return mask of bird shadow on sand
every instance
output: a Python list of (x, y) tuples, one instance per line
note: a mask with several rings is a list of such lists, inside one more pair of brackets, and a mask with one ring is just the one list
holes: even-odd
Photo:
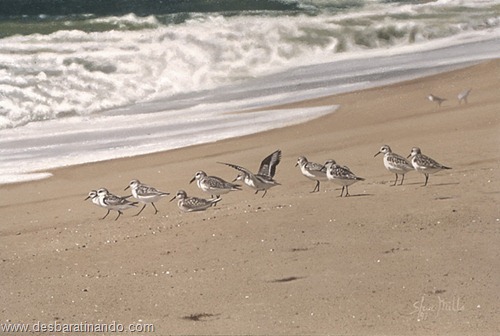
[(433, 198), (436, 200), (448, 200), (455, 199), (455, 197), (449, 196), (439, 196), (441, 197), (437, 197)]
[(285, 283), (294, 281), (303, 279), (306, 277), (300, 276), (292, 276), (288, 277), (276, 279), (267, 282), (274, 283)]
[(349, 196), (345, 196), (345, 194), (344, 193), (341, 197), (340, 194), (341, 188), (337, 188), (339, 189), (326, 189), (320, 192), (314, 193), (315, 194), (328, 194), (328, 195), (332, 194), (339, 198), (342, 197), (342, 198), (347, 197), (347, 198), (352, 197), (374, 196), (375, 196), (375, 194), (367, 193), (354, 194), (350, 193)]
[[(428, 183), (425, 187), (423, 183), (420, 186), (423, 188), (427, 188), (440, 187), (445, 186), (458, 185), (461, 183), (457, 182), (449, 182), (445, 183)], [(418, 186), (418, 183), (417, 184)]]
[(204, 313), (196, 313), (188, 315), (182, 317), (182, 319), (187, 320), (198, 322), (202, 321), (201, 322), (216, 318), (219, 316), (220, 316), (220, 314)]
[(438, 186), (457, 185), (461, 183), (457, 182), (453, 182), (441, 183), (437, 183), (427, 182), (429, 183), (425, 186), (423, 182), (409, 182), (407, 183), (402, 184), (404, 185), (399, 185), (399, 184), (395, 186), (393, 185), (390, 186), (393, 187), (397, 187), (412, 186), (429, 187)]
[(454, 185), (458, 185), (461, 183), (457, 182), (449, 182), (447, 183), (443, 183), (429, 184), (426, 186), (445, 186)]
[(375, 196), (375, 194), (365, 193), (361, 194), (349, 194), (348, 196), (344, 195), (343, 196), (337, 195), (338, 198), (343, 198), (360, 197), (370, 197)]

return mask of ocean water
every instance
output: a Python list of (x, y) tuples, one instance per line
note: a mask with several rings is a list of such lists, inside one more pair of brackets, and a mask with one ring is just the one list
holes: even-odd
[[(500, 2), (491, 0), (392, 1), (388, 0), (259, 0), (235, 1), (119, 0), (1, 0), (0, 6), (0, 184), (51, 176), (45, 170), (56, 167), (148, 153), (222, 139), (303, 122), (335, 111), (336, 106), (305, 109), (271, 110), (265, 108), (275, 104), (391, 83), (464, 66), (482, 60), (500, 57)], [(230, 113), (256, 107), (264, 109), (258, 113)]]

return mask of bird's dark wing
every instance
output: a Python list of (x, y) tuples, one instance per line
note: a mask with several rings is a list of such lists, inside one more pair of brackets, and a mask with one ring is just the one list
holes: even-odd
[(266, 176), (274, 177), (276, 170), (276, 166), (280, 163), (281, 157), (281, 150), (277, 150), (271, 154), (264, 159), (261, 163), (258, 174), (261, 175), (268, 175)]

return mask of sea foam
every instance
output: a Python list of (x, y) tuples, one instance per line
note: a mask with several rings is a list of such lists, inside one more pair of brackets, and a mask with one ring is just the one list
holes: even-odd
[[(452, 2), (441, 1), (436, 3), (401, 5), (374, 2), (356, 9), (313, 15), (302, 14), (281, 16), (245, 14), (230, 16), (214, 13), (192, 13), (181, 23), (166, 22), (155, 16), (140, 17), (131, 14), (120, 17), (103, 17), (63, 23), (58, 31), (48, 34), (15, 35), (0, 39), (0, 129), (21, 126), (33, 121), (47, 120), (77, 115), (85, 116), (113, 108), (172, 96), (177, 94), (205, 90), (279, 72), (299, 66), (331, 62), (375, 50), (388, 52), (402, 46), (416, 46), (451, 36), (456, 39), (469, 34), (489, 34), (499, 26), (499, 13), (491, 10), (491, 2), (471, 1), (458, 6)], [(103, 31), (86, 31), (86, 26), (93, 27), (101, 25), (116, 28)]]

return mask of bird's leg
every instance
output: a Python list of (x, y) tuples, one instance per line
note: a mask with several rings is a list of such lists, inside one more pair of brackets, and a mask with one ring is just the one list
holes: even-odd
[(317, 191), (319, 192), (319, 188), (320, 182), (318, 179), (317, 182), (315, 186), (315, 187), (311, 193), (313, 193)]
[(153, 206), (155, 210), (155, 215), (159, 212), (153, 202), (150, 203), (153, 205)]
[(140, 211), (135, 215), (133, 216), (137, 216), (143, 211), (147, 204), (144, 204), (144, 205)]
[(341, 197), (343, 196), (343, 194), (345, 186), (343, 186), (341, 192), (342, 193), (338, 196)]
[(101, 220), (105, 219), (110, 212), (110, 211), (108, 208), (106, 215), (105, 216), (101, 218)]
[(425, 176), (425, 181), (424, 186), (426, 186), (428, 181), (429, 175), (430, 174), (424, 174)]
[(398, 174), (394, 174), (396, 175), (396, 179), (393, 185), (391, 186), (396, 186), (398, 179)]

